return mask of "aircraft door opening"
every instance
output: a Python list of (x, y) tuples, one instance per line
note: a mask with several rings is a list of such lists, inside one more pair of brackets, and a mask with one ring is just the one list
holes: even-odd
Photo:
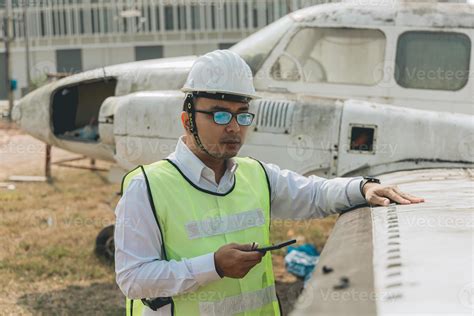
[(69, 140), (91, 142), (98, 142), (100, 138), (98, 127), (98, 120), (100, 108), (104, 100), (109, 97), (115, 95), (115, 88), (118, 80), (111, 78), (105, 78), (98, 81), (84, 82), (60, 88), (53, 93), (52, 100), (52, 124), (54, 135), (57, 137)]

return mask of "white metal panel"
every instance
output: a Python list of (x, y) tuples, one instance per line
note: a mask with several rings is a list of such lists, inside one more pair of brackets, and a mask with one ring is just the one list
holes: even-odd
[(150, 163), (164, 158), (173, 151), (178, 138), (182, 134), (183, 130), (179, 123), (179, 114), (182, 108), (178, 105), (183, 102), (183, 93), (174, 91), (164, 91), (153, 93), (138, 93), (125, 96), (111, 101), (117, 103), (114, 114), (114, 128), (116, 152), (115, 157), (116, 161), (124, 168), (129, 168), (139, 164)]
[(373, 233), (373, 264), (377, 297), (377, 315), (430, 314), (471, 315), (474, 307), (472, 299), (474, 283), (474, 174), (472, 169), (436, 170), (401, 172), (382, 176), (383, 183), (398, 184), (401, 190), (426, 198), (425, 203), (372, 209)]
[[(262, 99), (256, 102), (257, 108), (251, 107), (251, 111), (260, 115), (253, 124), (248, 134), (246, 144), (241, 150), (240, 155), (249, 155), (267, 162), (275, 163), (284, 168), (304, 174), (317, 174), (325, 176), (331, 176), (333, 155), (337, 148), (338, 133), (342, 108), (326, 100), (311, 98), (296, 101), (288, 98), (286, 109), (282, 104), (286, 98), (282, 95), (263, 95)], [(285, 109), (288, 110), (285, 119)], [(264, 109), (262, 103), (267, 105)]]
[(176, 91), (161, 91), (159, 92), (141, 92), (129, 95), (125, 97), (128, 101), (118, 109), (118, 112), (116, 113), (118, 125), (122, 122), (122, 115), (126, 120), (126, 135), (148, 138), (177, 138), (183, 131), (180, 123), (179, 116), (182, 110), (182, 103), (184, 99), (184, 93)]
[[(428, 167), (432, 163), (440, 163), (444, 162), (453, 164), (468, 165), (474, 163), (474, 156), (470, 155), (474, 150), (474, 116), (469, 115), (424, 111), (371, 103), (362, 101), (349, 100), (344, 102), (344, 108), (342, 117), (339, 146), (338, 173), (342, 175), (353, 172), (367, 172), (368, 167), (373, 174), (381, 174), (390, 171), (390, 164), (405, 163), (407, 169), (416, 169), (424, 166)], [(377, 137), (373, 152), (361, 153), (350, 151), (350, 140), (351, 124), (372, 125), (377, 126)]]

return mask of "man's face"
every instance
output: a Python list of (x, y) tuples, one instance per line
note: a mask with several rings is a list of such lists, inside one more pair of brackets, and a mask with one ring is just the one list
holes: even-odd
[[(214, 122), (213, 116), (209, 114), (196, 112), (195, 119), (200, 139), (205, 148), (215, 157), (226, 159), (236, 156), (244, 142), (248, 127), (246, 126), (240, 126), (237, 122), (235, 117), (232, 118), (231, 122), (226, 125), (219, 125)], [(233, 113), (237, 113), (248, 112), (250, 106), (246, 103), (234, 102), (204, 98), (200, 97), (195, 101), (195, 109), (205, 111), (227, 111)]]

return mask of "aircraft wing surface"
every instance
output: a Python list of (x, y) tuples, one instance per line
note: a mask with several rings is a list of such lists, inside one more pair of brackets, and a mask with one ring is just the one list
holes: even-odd
[(432, 169), (390, 173), (380, 177), (383, 183), (397, 184), (403, 191), (425, 198), (426, 203), (372, 208), (367, 207), (348, 212), (340, 216), (326, 244), (314, 274), (296, 304), (292, 315), (435, 315), (474, 315), (474, 169)]

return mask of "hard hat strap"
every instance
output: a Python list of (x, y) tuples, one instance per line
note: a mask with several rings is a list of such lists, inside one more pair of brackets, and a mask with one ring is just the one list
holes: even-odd
[(192, 93), (188, 93), (186, 96), (185, 103), (185, 111), (187, 112), (189, 119), (189, 128), (195, 140), (195, 141), (199, 148), (211, 157), (219, 159), (219, 158), (212, 154), (206, 149), (202, 143), (198, 134), (197, 125), (195, 121), (195, 114), (196, 114), (194, 106), (194, 101), (195, 97)]
[(193, 92), (194, 97), (201, 97), (218, 100), (233, 101), (231, 102), (249, 103), (251, 100), (251, 98), (247, 96), (244, 96), (227, 93), (216, 92), (212, 92), (196, 91), (198, 92)]

